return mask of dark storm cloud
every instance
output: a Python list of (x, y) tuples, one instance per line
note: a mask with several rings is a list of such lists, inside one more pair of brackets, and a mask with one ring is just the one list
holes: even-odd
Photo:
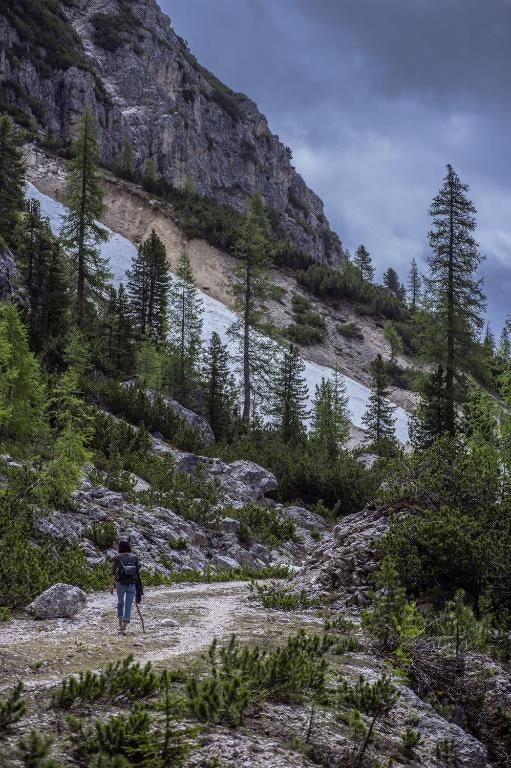
[(230, 0), (162, 0), (177, 32), (187, 39), (199, 60), (235, 89), (249, 94), (266, 114), (273, 130), (293, 149), (296, 168), (323, 198), (331, 223), (351, 251), (363, 241), (373, 255), (380, 273), (392, 264), (404, 278), (412, 255), (423, 263), (427, 254), (428, 204), (442, 181), (446, 163), (451, 161), (462, 178), (471, 185), (471, 193), (479, 212), (478, 238), (487, 257), (483, 270), (489, 299), (489, 318), (499, 328), (511, 305), (508, 298), (511, 280), (511, 130), (511, 101), (509, 97), (511, 0)]

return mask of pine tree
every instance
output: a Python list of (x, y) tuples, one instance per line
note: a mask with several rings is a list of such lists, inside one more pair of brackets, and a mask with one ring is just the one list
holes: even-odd
[(89, 107), (86, 107), (79, 124), (79, 132), (73, 148), (73, 159), (70, 163), (65, 192), (65, 202), (68, 209), (62, 229), (62, 235), (73, 259), (76, 281), (76, 306), (78, 323), (81, 328), (85, 326), (87, 303), (92, 300), (96, 302), (103, 298), (109, 274), (105, 260), (101, 256), (100, 245), (108, 240), (108, 231), (97, 222), (105, 212), (103, 197), (102, 177), (98, 167), (100, 154), (97, 136), (96, 122)]
[(125, 139), (120, 151), (114, 160), (114, 170), (117, 175), (129, 181), (133, 181), (136, 177), (133, 148), (128, 139)]
[(274, 381), (269, 413), (273, 418), (273, 422), (285, 442), (298, 441), (304, 438), (304, 421), (307, 416), (306, 404), (308, 397), (308, 391), (304, 375), (305, 365), (300, 357), (298, 348), (291, 343), (289, 348), (285, 350)]
[(268, 254), (270, 250), (270, 225), (268, 211), (260, 195), (256, 194), (250, 198), (235, 250), (238, 261), (234, 269), (234, 284), (232, 290), (234, 298), (234, 307), (240, 319), (229, 328), (229, 334), (239, 344), (243, 387), (243, 403), (242, 420), (246, 429), (249, 425), (252, 407), (252, 395), (256, 380), (261, 367), (261, 345), (257, 330), (261, 323), (262, 310), (269, 291), (268, 264)]
[(449, 164), (442, 188), (433, 201), (430, 209), (433, 225), (429, 235), (429, 241), (432, 251), (428, 261), (430, 271), (427, 281), (428, 307), (433, 317), (431, 347), (435, 352), (435, 362), (445, 368), (446, 382), (447, 430), (452, 437), (456, 434), (456, 422), (457, 408), (463, 397), (461, 388), (457, 386), (461, 378), (463, 369), (470, 360), (476, 337), (482, 326), (481, 313), (484, 308), (484, 297), (481, 290), (481, 283), (473, 276), (482, 259), (472, 234), (476, 228), (474, 204), (466, 196), (469, 187), (462, 182)]
[(370, 255), (364, 245), (360, 245), (357, 249), (353, 262), (353, 263), (358, 269), (362, 279), (367, 282), (371, 283), (373, 281), (375, 272)]
[(44, 432), (45, 426), (44, 412), (45, 404), (45, 395), (38, 363), (28, 346), (28, 334), (14, 305), (10, 303), (0, 304), (0, 435), (15, 439), (21, 443), (31, 440)]
[(486, 329), (485, 335), (483, 341), (483, 348), (485, 353), (487, 357), (491, 359), (495, 354), (495, 339), (488, 322)]
[(397, 355), (403, 352), (403, 341), (393, 322), (387, 319), (384, 324), (384, 337), (391, 347), (391, 352), (390, 363), (394, 363), (397, 357)]
[(132, 261), (132, 268), (127, 273), (127, 290), (131, 304), (135, 329), (141, 337), (147, 337), (160, 345), (166, 341), (168, 326), (168, 299), (171, 282), (165, 246), (153, 229), (147, 240), (140, 246), (137, 254)]
[(173, 388), (175, 396), (183, 405), (192, 404), (193, 391), (198, 381), (202, 330), (203, 302), (195, 285), (192, 269), (188, 253), (184, 248), (180, 255), (176, 270), (176, 275), (171, 284), (169, 307), (171, 354), (174, 369), (173, 378)]
[(348, 411), (348, 399), (344, 382), (336, 373), (333, 379), (322, 379), (320, 384), (316, 388), (313, 410), (310, 437), (310, 442), (313, 448), (334, 462), (338, 458), (350, 435), (350, 425)]
[(426, 375), (421, 391), (421, 399), (418, 407), (412, 418), (410, 428), (410, 436), (412, 444), (415, 448), (426, 448), (432, 445), (436, 438), (447, 432), (447, 402), (445, 369), (439, 364), (430, 374)]
[(509, 331), (509, 320), (502, 329), (499, 341), (499, 344), (497, 352), (498, 356), (505, 362), (509, 362), (511, 359), (511, 343)]
[(397, 297), (400, 295), (401, 290), (402, 286), (400, 284), (398, 275), (396, 271), (390, 266), (383, 274), (383, 284), (386, 289), (393, 295)]
[(31, 349), (37, 354), (43, 354), (47, 366), (51, 369), (62, 365), (70, 314), (69, 273), (68, 264), (59, 239), (53, 235), (48, 220), (41, 217), (39, 201), (31, 200), (26, 204), (26, 212), (21, 224), (17, 251), (19, 270), (26, 288), (28, 301), (28, 326)]
[(23, 151), (23, 138), (21, 133), (15, 129), (14, 124), (10, 117), (4, 114), (0, 116), (0, 246), (4, 243), (11, 248), (16, 245), (16, 226), (24, 206), (24, 192), (26, 168)]
[(103, 324), (104, 331), (102, 335), (106, 342), (106, 352), (109, 370), (115, 375), (125, 376), (132, 373), (134, 365), (134, 335), (130, 304), (122, 282), (117, 291), (111, 286), (107, 309)]
[(372, 382), (372, 393), (369, 400), (366, 412), (362, 419), (369, 439), (374, 445), (376, 450), (380, 451), (395, 444), (395, 422), (394, 413), (395, 407), (387, 399), (388, 395), (386, 367), (381, 355), (379, 353), (371, 364)]
[(216, 439), (220, 440), (231, 436), (236, 408), (237, 396), (234, 379), (229, 370), (229, 354), (226, 346), (222, 344), (220, 337), (217, 333), (213, 332), (206, 355), (203, 383), (203, 397), (206, 416), (210, 424)]
[(409, 307), (412, 314), (415, 314), (419, 308), (421, 299), (421, 295), (422, 281), (415, 258), (413, 258), (411, 263), (408, 282)]

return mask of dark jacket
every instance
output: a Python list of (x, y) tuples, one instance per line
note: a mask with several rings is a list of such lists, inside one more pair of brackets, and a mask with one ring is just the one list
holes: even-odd
[[(118, 553), (114, 558), (112, 564), (112, 574), (117, 582), (124, 584), (131, 584), (136, 586), (136, 602), (140, 604), (143, 593), (143, 586), (140, 574), (140, 563), (138, 557), (131, 553)], [(123, 566), (136, 566), (136, 575), (133, 577), (126, 577)]]

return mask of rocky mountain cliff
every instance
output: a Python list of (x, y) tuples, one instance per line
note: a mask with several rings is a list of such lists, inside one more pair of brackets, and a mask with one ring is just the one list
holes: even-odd
[(338, 264), (343, 256), (341, 244), (325, 218), (322, 202), (291, 165), (291, 152), (270, 131), (266, 119), (250, 99), (229, 89), (198, 63), (185, 42), (173, 31), (169, 19), (152, 0), (0, 0), (0, 105), (36, 130), (43, 130), (52, 146), (65, 146), (72, 135), (75, 122), (86, 104), (91, 105), (98, 119), (104, 164), (111, 165), (127, 139), (133, 148), (136, 169), (141, 173), (150, 159), (167, 182), (178, 188), (190, 178), (199, 193), (240, 211), (252, 192), (259, 191), (276, 216), (277, 226), (283, 238), (322, 263)]

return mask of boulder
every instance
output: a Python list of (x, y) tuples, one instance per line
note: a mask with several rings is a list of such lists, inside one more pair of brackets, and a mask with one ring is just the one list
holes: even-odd
[(196, 432), (206, 447), (216, 441), (210, 425), (203, 417), (181, 405), (178, 401), (161, 397), (157, 393), (150, 389), (146, 389), (145, 393), (149, 400), (153, 400), (157, 397), (160, 397), (165, 406), (173, 411), (176, 416), (184, 422), (184, 424)]
[(87, 596), (85, 592), (78, 587), (67, 584), (59, 583), (54, 585), (42, 593), (25, 609), (36, 619), (73, 618), (82, 610), (87, 606)]
[(218, 524), (221, 531), (228, 534), (233, 534), (237, 535), (240, 529), (240, 525), (239, 521), (233, 518), (229, 517), (225, 517), (220, 520)]
[(226, 555), (215, 554), (213, 557), (213, 561), (215, 565), (222, 569), (231, 570), (239, 567), (239, 562), (233, 558)]

